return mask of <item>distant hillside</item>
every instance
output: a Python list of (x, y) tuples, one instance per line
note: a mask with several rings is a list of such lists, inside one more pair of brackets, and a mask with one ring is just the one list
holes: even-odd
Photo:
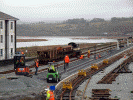
[[(89, 22), (82, 18), (80, 19), (70, 19), (61, 23), (47, 23), (43, 22), (28, 24), (17, 24), (17, 35), (20, 36), (78, 36), (101, 35), (105, 32), (110, 33), (116, 32), (119, 33), (128, 33), (133, 32), (133, 22), (132, 18), (112, 18), (111, 21), (106, 21), (103, 19), (99, 18), (95, 18)], [(116, 20), (118, 21), (113, 21)]]
[(100, 18), (94, 18), (94, 19), (90, 21), (90, 23), (94, 23), (101, 22), (105, 22), (105, 20)]

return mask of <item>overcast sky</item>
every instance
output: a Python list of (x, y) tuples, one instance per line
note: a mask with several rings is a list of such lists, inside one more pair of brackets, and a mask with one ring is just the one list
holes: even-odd
[(18, 18), (21, 20), (19, 21), (36, 21), (55, 20), (64, 20), (76, 18), (83, 18), (87, 19), (100, 18), (109, 19), (112, 17), (133, 17), (133, 0), (0, 0), (0, 11), (1, 11), (8, 14)]

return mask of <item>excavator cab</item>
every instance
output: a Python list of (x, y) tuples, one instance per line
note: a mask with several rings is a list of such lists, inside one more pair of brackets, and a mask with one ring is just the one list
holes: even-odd
[(14, 66), (15, 74), (20, 75), (28, 75), (29, 74), (29, 70), (28, 66), (25, 66), (25, 54), (22, 52), (16, 52), (14, 58)]
[(15, 71), (17, 67), (18, 68), (20, 66), (25, 66), (25, 55), (18, 52), (17, 52), (14, 57), (14, 69)]

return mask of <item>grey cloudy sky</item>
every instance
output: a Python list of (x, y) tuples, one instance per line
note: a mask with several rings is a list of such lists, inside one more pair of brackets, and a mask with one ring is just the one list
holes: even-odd
[(102, 18), (109, 19), (112, 17), (132, 17), (133, 15), (133, 1), (131, 0), (0, 0), (0, 11), (1, 11), (8, 14), (18, 18), (22, 21), (36, 21), (55, 20), (65, 20), (75, 18), (83, 18), (87, 19), (98, 18)]

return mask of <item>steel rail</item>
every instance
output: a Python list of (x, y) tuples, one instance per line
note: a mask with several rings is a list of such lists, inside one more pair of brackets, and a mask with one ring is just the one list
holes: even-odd
[(91, 76), (88, 80), (88, 81), (84, 89), (84, 91), (82, 96), (82, 100), (83, 100), (85, 93), (87, 87), (89, 82), (90, 82)]
[(75, 84), (74, 82), (71, 92), (70, 90), (69, 100), (71, 100), (71, 96), (74, 88), (79, 82), (85, 78), (86, 77), (79, 77), (78, 82), (77, 80)]
[[(0, 72), (0, 74), (8, 74), (8, 73), (11, 73), (14, 72), (14, 70), (4, 71), (4, 72)], [(38, 70), (38, 72), (42, 72), (48, 69), (46, 68), (41, 70)], [(57, 65), (55, 67), (58, 67), (59, 66), (59, 67), (65, 63), (61, 63)], [(112, 47), (109, 47), (108, 49), (104, 50), (104, 51), (100, 51), (103, 52), (107, 50), (110, 50), (109, 48), (112, 48), (111, 50), (114, 49)], [(78, 58), (71, 60), (72, 63), (73, 61), (80, 60)], [(34, 67), (34, 65), (29, 66), (29, 68), (33, 68)], [(34, 72), (30, 72), (30, 74), (34, 74)], [(95, 53), (90, 55), (94, 55)], [(115, 48), (115, 47), (114, 48)], [(86, 52), (87, 53), (87, 52)], [(99, 52), (98, 52), (99, 53)]]
[[(71, 68), (65, 70), (70, 71), (78, 70), (76, 69), (78, 68), (79, 70), (79, 66), (82, 66), (83, 69), (84, 67), (89, 65), (91, 62), (96, 61), (93, 59), (89, 59), (89, 60), (83, 63), (77, 65)], [(103, 57), (104, 56), (105, 57), (109, 55), (107, 54), (101, 56)], [(60, 72), (63, 73), (64, 73), (64, 71)], [(75, 70), (73, 70), (73, 69), (74, 69)]]
[[(108, 78), (108, 80), (106, 81), (107, 84), (111, 81), (112, 78), (116, 75), (118, 72), (121, 71), (123, 67), (127, 64), (128, 59), (130, 59), (131, 56), (133, 56), (132, 54), (127, 60), (124, 61), (124, 62), (121, 63), (121, 65), (120, 65), (112, 71), (112, 70), (110, 74), (111, 76), (110, 78)], [(115, 73), (113, 73), (115, 71)], [(116, 70), (116, 71), (115, 70)], [(113, 74), (112, 73), (113, 73)]]
[[(72, 85), (73, 84), (78, 81), (81, 77), (78, 77), (72, 81)], [(60, 100), (64, 99), (63, 98), (64, 92), (65, 94), (66, 89), (61, 93), (60, 98)]]
[[(114, 77), (115, 75), (116, 77), (119, 71), (121, 71), (124, 67), (125, 69), (127, 73), (127, 69), (125, 67), (126, 66), (128, 62), (130, 62), (133, 56), (133, 54), (131, 55), (129, 56), (131, 57), (127, 57), (129, 58), (125, 60), (119, 65), (117, 65), (119, 66), (115, 68), (106, 75), (105, 74), (104, 78), (99, 81), (98, 84), (100, 83), (104, 83), (109, 84)], [(114, 74), (114, 72), (115, 72), (115, 73)]]
[[(0, 74), (6, 74), (14, 72), (14, 70), (10, 70), (6, 71), (0, 72)], [(55, 65), (55, 67), (59, 67), (65, 63), (61, 63), (57, 65)], [(47, 68), (40, 70), (37, 71), (40, 72), (47, 70)], [(72, 62), (80, 59), (77, 58), (72, 60), (70, 61)], [(34, 65), (30, 65), (29, 68), (34, 68)], [(81, 54), (87, 54), (87, 52), (83, 53)], [(34, 74), (34, 72), (29, 73), (32, 74)], [(90, 55), (92, 55), (96, 54), (94, 53), (92, 54)], [(110, 46), (109, 48), (106, 49), (109, 50)], [(105, 49), (103, 52), (106, 51)], [(112, 48), (113, 48), (113, 47), (112, 46)], [(100, 50), (100, 49), (99, 48), (99, 50)], [(102, 52), (102, 51), (101, 50), (101, 52)], [(99, 53), (99, 52), (98, 51), (98, 53)]]
[(60, 100), (64, 99), (63, 98), (64, 92), (65, 94), (66, 89), (61, 93), (60, 98)]
[[(125, 50), (120, 53), (119, 53), (113, 57), (110, 57), (109, 65), (110, 64), (114, 62), (114, 61), (121, 58), (121, 56), (122, 58), (124, 54), (123, 53), (131, 51), (130, 48), (126, 50)], [(98, 67), (99, 69), (100, 70), (107, 66), (107, 64), (102, 65), (102, 63), (100, 66), (100, 63)], [(93, 74), (97, 73), (95, 72), (95, 70)], [(90, 73), (92, 74), (91, 71)], [(66, 80), (65, 78), (64, 80)], [(70, 76), (70, 78), (71, 78), (71, 77)], [(73, 76), (73, 78), (74, 78), (74, 77)], [(68, 78), (67, 77), (67, 79), (68, 79)], [(70, 79), (69, 78), (69, 80), (70, 80)], [(71, 80), (72, 82), (72, 79)], [(61, 84), (60, 83), (60, 85), (61, 85)], [(58, 86), (59, 88), (59, 85)]]
[[(119, 53), (116, 55), (120, 54), (125, 53), (125, 49), (124, 51), (121, 52), (123, 53)], [(131, 48), (127, 49), (128, 51), (132, 51), (129, 49)], [(109, 59), (112, 58), (111, 56)], [(122, 56), (123, 56), (123, 55), (122, 54)], [(73, 76), (72, 75), (72, 77), (73, 77)]]
[[(110, 46), (110, 44), (107, 44), (103, 45), (96, 45), (92, 46), (87, 48), (80, 49), (83, 50), (87, 49), (88, 51), (88, 48), (90, 49), (89, 50), (93, 50), (94, 48), (94, 46), (97, 46), (99, 48), (105, 48)], [(116, 44), (111, 44), (111, 46), (116, 46)]]

